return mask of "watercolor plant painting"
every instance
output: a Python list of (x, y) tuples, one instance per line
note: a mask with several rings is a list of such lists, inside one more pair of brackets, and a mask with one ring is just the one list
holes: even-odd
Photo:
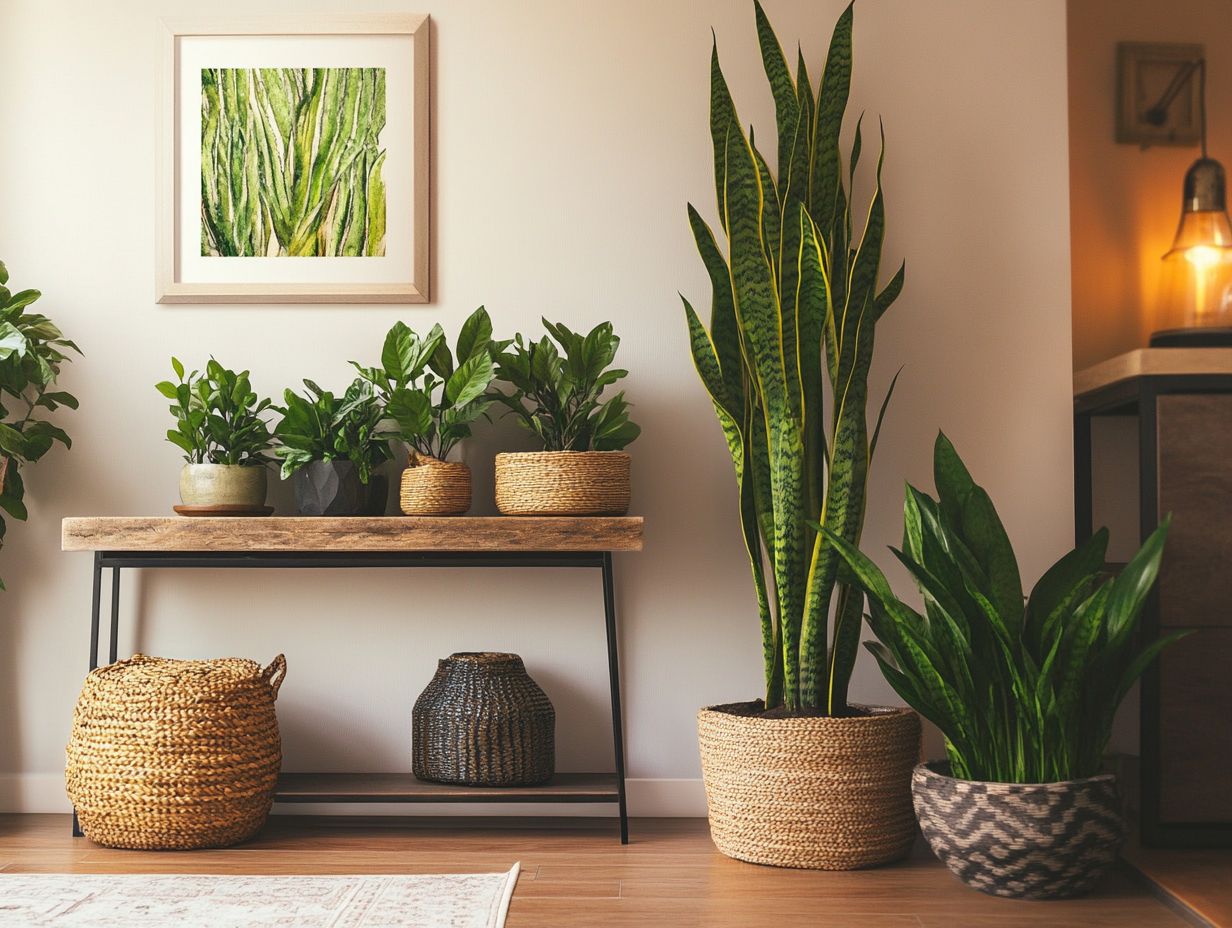
[(380, 139), (386, 116), (384, 68), (214, 68), (202, 70), (201, 255), (211, 257), (256, 257), (381, 256), (385, 255), (386, 189), (381, 176), (386, 154)]

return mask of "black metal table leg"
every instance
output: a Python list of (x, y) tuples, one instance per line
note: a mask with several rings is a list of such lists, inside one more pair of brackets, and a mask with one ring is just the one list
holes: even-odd
[(110, 640), (109, 655), (109, 663), (115, 663), (118, 659), (118, 637), (120, 594), (120, 567), (112, 567), (111, 592)]
[(620, 687), (620, 679), (612, 557), (611, 552), (604, 552), (602, 565), (605, 617), (609, 673), (615, 764), (617, 779), (621, 843), (628, 844), (628, 820), (626, 798), (625, 765)]

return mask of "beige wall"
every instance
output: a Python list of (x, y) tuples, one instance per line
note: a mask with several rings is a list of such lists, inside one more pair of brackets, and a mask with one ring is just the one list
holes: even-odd
[[(0, 564), (11, 591), (0, 598), (0, 806), (63, 808), (59, 773), (71, 708), (86, 665), (89, 558), (58, 552), (59, 519), (73, 513), (166, 513), (175, 499), (178, 456), (162, 439), (167, 415), (151, 385), (165, 375), (170, 353), (252, 367), (258, 388), (273, 393), (307, 375), (338, 386), (348, 375), (347, 358), (374, 358), (385, 330), (398, 317), (419, 329), (439, 320), (449, 332), (481, 301), (502, 333), (534, 328), (541, 313), (581, 326), (614, 319), (643, 436), (635, 446), (635, 511), (648, 517), (646, 552), (617, 559), (633, 810), (699, 812), (694, 714), (701, 704), (753, 697), (760, 691), (758, 631), (735, 516), (732, 471), (717, 424), (689, 361), (677, 289), (705, 304), (708, 290), (685, 223), (685, 200), (714, 215), (707, 116), (710, 27), (715, 27), (741, 112), (768, 133), (773, 122), (747, 0), (706, 3), (436, 0), (424, 7), (434, 16), (434, 302), (426, 307), (159, 307), (152, 302), (155, 17), (200, 9), (188, 0), (8, 0), (0, 6), (0, 251), (19, 285), (43, 288), (46, 308), (88, 352), (63, 378), (84, 404), (66, 423), (77, 442), (28, 473), (32, 521), (12, 528)], [(944, 426), (999, 502), (1032, 578), (1068, 543), (1072, 524), (1064, 1), (882, 0), (858, 4), (854, 110), (886, 118), (887, 260), (908, 257), (908, 288), (880, 331), (874, 390), (905, 366), (876, 460), (866, 540), (879, 561), (898, 536), (903, 479), (929, 486), (932, 436)], [(468, 648), (519, 650), (558, 706), (561, 769), (594, 769), (610, 761), (597, 578), (573, 572), (440, 572), (162, 573), (129, 580), (124, 593), (122, 650), (188, 656), (287, 654), (291, 669), (279, 704), (289, 769), (404, 769), (407, 763), (409, 707), (441, 655)], [(792, 46), (801, 37), (814, 74), (843, 0), (769, 0), (767, 8)], [(504, 433), (469, 447), (481, 509), (490, 497), (490, 457)], [(867, 659), (859, 665), (853, 696), (866, 702), (893, 698)], [(258, 6), (294, 12), (339, 9), (338, 0), (282, 0)], [(255, 3), (220, 0), (211, 9), (250, 12)], [(370, 0), (368, 9), (407, 9), (406, 1)]]
[(1158, 294), (1162, 254), (1169, 248), (1180, 213), (1182, 178), (1197, 154), (1199, 149), (1161, 146), (1145, 150), (1115, 143), (1115, 48), (1117, 41), (1181, 42), (1205, 43), (1208, 62), (1207, 88), (1210, 154), (1227, 164), (1232, 155), (1232, 9), (1225, 0), (1069, 0), (1070, 168), (1073, 289), (1073, 345), (1075, 370), (1144, 345), (1154, 326), (1153, 308)]

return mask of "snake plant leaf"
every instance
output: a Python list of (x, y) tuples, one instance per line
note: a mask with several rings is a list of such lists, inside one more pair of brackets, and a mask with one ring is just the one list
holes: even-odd
[(903, 288), (905, 277), (905, 260), (883, 290), (876, 296), (876, 318), (880, 319), (899, 296)]
[(764, 68), (775, 104), (778, 135), (778, 160), (780, 184), (786, 179), (792, 144), (798, 117), (798, 104), (796, 90), (781, 46), (759, 0), (754, 0), (757, 34)]
[(833, 31), (817, 99), (812, 149), (811, 182), (809, 212), (816, 222), (828, 228), (833, 224), (840, 185), (841, 168), (838, 144), (843, 115), (848, 101), (852, 63), (853, 4), (849, 4), (839, 19)]
[(1109, 534), (1106, 528), (1102, 528), (1046, 571), (1032, 589), (1026, 605), (1024, 633), (1038, 651), (1044, 642), (1053, 638), (1056, 625), (1088, 592), (1090, 585), (1104, 567)]
[(869, 458), (870, 462), (874, 456), (882, 426), (887, 411), (896, 385), (903, 369), (901, 366), (893, 377), (881, 404), (876, 418), (875, 425), (869, 445)]
[(717, 38), (712, 34), (710, 127), (714, 157), (714, 169), (716, 196), (721, 224), (726, 232), (727, 218), (725, 207), (726, 150), (729, 127), (740, 125), (726, 80), (720, 65), (717, 49)]
[(729, 403), (727, 408), (733, 419), (738, 417), (737, 411), (743, 404), (744, 392), (744, 362), (741, 349), (739, 328), (735, 313), (730, 273), (726, 260), (721, 255), (711, 230), (693, 206), (688, 204), (688, 217), (697, 248), (710, 279), (712, 290), (712, 303), (710, 325), (710, 338), (713, 344)]
[(1127, 639), (1158, 574), (1164, 545), (1171, 523), (1171, 515), (1167, 515), (1152, 533), (1142, 547), (1119, 574), (1113, 584), (1108, 603), (1108, 638), (1115, 646), (1121, 646)]

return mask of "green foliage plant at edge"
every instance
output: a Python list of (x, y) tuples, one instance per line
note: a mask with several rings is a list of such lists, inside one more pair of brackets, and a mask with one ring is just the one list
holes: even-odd
[(760, 612), (767, 708), (827, 715), (848, 714), (847, 689), (858, 651), (863, 603), (860, 588), (844, 580), (835, 548), (813, 527), (819, 523), (857, 546), (864, 521), (868, 472), (892, 383), (870, 435), (867, 416), (868, 380), (877, 323), (902, 290), (903, 267), (878, 291), (885, 218), (878, 159), (876, 180), (862, 229), (853, 229), (850, 192), (863, 144), (858, 123), (846, 167), (839, 139), (851, 78), (853, 9), (849, 5), (834, 27), (823, 75), (815, 91), (800, 54), (794, 78), (760, 3), (754, 6), (759, 43), (776, 110), (776, 173), (741, 126), (714, 48), (712, 52), (710, 118), (720, 233), (726, 239), (726, 257), (700, 213), (690, 204), (689, 221), (713, 289), (709, 329), (686, 299), (684, 303), (694, 364), (713, 402), (735, 466), (742, 526)]
[(1134, 682), (1163, 648), (1187, 633), (1180, 631), (1141, 647), (1134, 641), (1139, 615), (1156, 578), (1170, 519), (1166, 519), (1113, 580), (1103, 576), (1108, 534), (1103, 528), (1045, 572), (1025, 601), (1015, 554), (988, 494), (974, 482), (949, 440), (939, 434), (935, 447), (934, 474), (939, 500), (907, 486), (902, 550), (890, 549), (917, 583), (926, 607), (923, 616), (895, 596), (882, 572), (853, 546), (836, 536), (833, 540), (869, 597), (871, 627), (878, 640), (866, 642), (891, 686), (907, 703), (942, 730), (953, 775), (964, 779), (1017, 783), (1044, 783), (1084, 778), (1098, 774), (1116, 709)]
[(285, 407), (274, 407), (283, 415), (273, 429), (278, 442), (274, 453), (282, 460), (281, 475), (285, 480), (311, 461), (349, 460), (354, 464), (361, 482), (367, 486), (373, 470), (392, 457), (382, 425), (385, 415), (383, 406), (374, 393), (372, 383), (357, 377), (340, 398), (309, 380), (304, 381), (308, 393), (301, 396), (289, 389), (284, 392)]
[(487, 394), (495, 375), (494, 359), (505, 343), (492, 341), (492, 321), (482, 305), (464, 323), (452, 353), (438, 324), (423, 339), (402, 322), (397, 322), (388, 332), (383, 345), (380, 367), (366, 367), (351, 361), (363, 379), (371, 383), (386, 407), (386, 414), (393, 424), (385, 433), (411, 446), (413, 463), (421, 457), (444, 461), (458, 441), (471, 436), (471, 424), (485, 414), (495, 400)]
[(186, 375), (183, 363), (174, 357), (170, 360), (178, 381), (162, 381), (155, 388), (172, 403), (169, 410), (176, 421), (176, 428), (167, 431), (167, 440), (179, 447), (188, 463), (257, 466), (267, 464), (271, 438), (268, 424), (262, 416), (272, 405), (270, 399), (258, 397), (251, 387), (248, 371), (233, 372), (211, 357), (203, 374), (195, 370)]
[[(25, 490), (20, 470), (22, 465), (37, 462), (58, 442), (68, 449), (72, 441), (63, 430), (41, 417), (62, 407), (77, 410), (79, 401), (69, 393), (54, 390), (62, 363), (69, 360), (64, 351), (82, 352), (45, 315), (27, 311), (27, 307), (41, 297), (40, 291), (32, 289), (12, 293), (7, 286), (9, 278), (7, 267), (0, 261), (0, 509), (10, 517), (24, 521), (29, 516), (24, 502)], [(0, 514), (0, 547), (7, 532), (4, 517)], [(18, 401), (23, 408), (9, 412), (9, 399)]]
[(562, 324), (542, 320), (548, 334), (533, 342), (526, 342), (520, 333), (498, 357), (498, 376), (513, 388), (509, 395), (496, 390), (495, 399), (507, 407), (519, 424), (540, 438), (546, 451), (620, 451), (639, 436), (641, 428), (629, 419), (629, 405), (622, 390), (604, 401), (602, 396), (607, 387), (628, 375), (626, 370), (611, 367), (620, 343), (610, 322), (600, 323), (584, 336)]

